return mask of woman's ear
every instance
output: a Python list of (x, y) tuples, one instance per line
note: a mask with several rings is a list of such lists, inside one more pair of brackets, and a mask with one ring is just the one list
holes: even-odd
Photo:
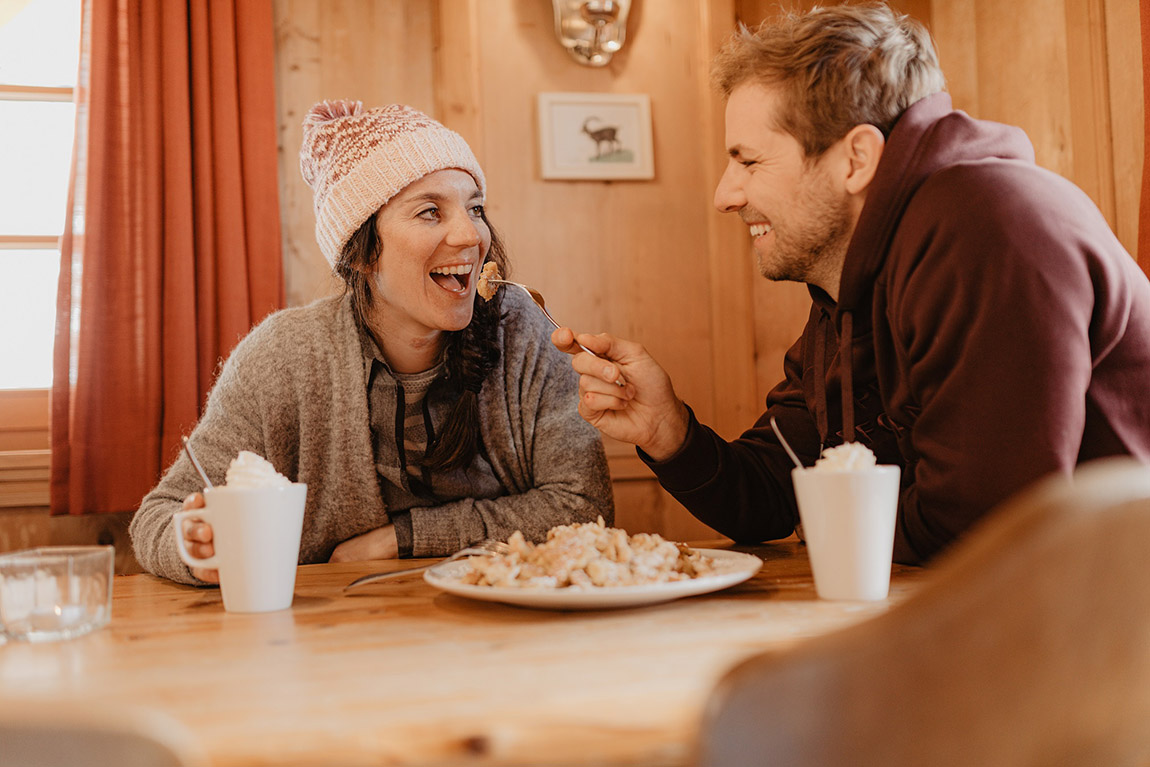
[(851, 129), (842, 140), (844, 152), (849, 163), (849, 169), (845, 179), (845, 187), (848, 192), (856, 195), (865, 193), (873, 179), (885, 146), (885, 138), (878, 128), (869, 124), (860, 124)]

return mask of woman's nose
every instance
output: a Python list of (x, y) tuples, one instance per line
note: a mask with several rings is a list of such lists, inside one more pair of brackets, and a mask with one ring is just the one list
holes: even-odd
[(469, 215), (461, 214), (453, 217), (448, 235), (447, 243), (455, 247), (464, 248), (473, 247), (481, 242), (481, 237), (475, 221)]
[(736, 172), (730, 163), (725, 170), (716, 187), (714, 198), (714, 206), (721, 212), (734, 212), (746, 206), (746, 198), (741, 186), (735, 178)]

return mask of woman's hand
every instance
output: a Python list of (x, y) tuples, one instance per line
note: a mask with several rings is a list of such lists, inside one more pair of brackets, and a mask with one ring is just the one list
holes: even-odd
[[(551, 335), (552, 343), (562, 351), (573, 355), (572, 366), (580, 374), (578, 411), (583, 418), (610, 437), (636, 445), (657, 461), (670, 458), (685, 441), (689, 418), (686, 406), (676, 395), (669, 376), (641, 345), (605, 334), (576, 334), (568, 328), (558, 328)], [(581, 350), (578, 343), (593, 351), (598, 358)], [(615, 383), (621, 375), (628, 382), (622, 387)]]
[[(184, 539), (186, 548), (191, 556), (195, 558), (208, 558), (214, 554), (213, 533), (210, 524), (194, 518), (185, 518), (183, 522), (181, 533)], [(192, 567), (191, 572), (193, 576), (204, 582), (219, 584), (219, 577), (218, 570)], [(183, 510), (202, 508), (206, 505), (201, 493), (196, 492), (188, 496), (183, 503)]]
[(330, 562), (347, 562), (398, 558), (398, 545), (394, 525), (388, 524), (344, 541), (335, 548), (330, 558)]

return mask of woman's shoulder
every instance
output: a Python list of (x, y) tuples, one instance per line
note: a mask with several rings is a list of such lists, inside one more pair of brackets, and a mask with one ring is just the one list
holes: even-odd
[(246, 337), (245, 341), (297, 343), (302, 342), (313, 336), (325, 337), (352, 317), (346, 296), (323, 297), (305, 305), (281, 309), (270, 314), (258, 323)]
[(543, 312), (523, 290), (505, 286), (502, 292), (501, 310), (503, 317), (500, 330), (502, 338), (503, 364), (511, 375), (522, 375), (527, 369), (536, 368), (542, 371), (569, 368), (568, 357), (552, 344), (550, 338), (554, 328)]
[(552, 327), (542, 312), (524, 291), (513, 286), (502, 286), (500, 297), (501, 302), (502, 324), (505, 328), (515, 328), (519, 331), (534, 330), (543, 332), (544, 337), (549, 337)]
[(237, 361), (253, 362), (263, 359), (281, 360), (286, 357), (308, 356), (318, 350), (330, 350), (336, 346), (334, 339), (354, 330), (354, 323), (346, 297), (337, 296), (318, 299), (306, 305), (281, 309), (270, 314), (258, 323), (237, 345), (231, 356)]

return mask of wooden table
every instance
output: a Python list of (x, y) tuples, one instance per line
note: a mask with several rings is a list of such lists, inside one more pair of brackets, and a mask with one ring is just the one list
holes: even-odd
[(38, 645), (18, 643), (0, 647), (0, 703), (30, 698), (150, 709), (179, 724), (202, 747), (212, 765), (534, 765), (680, 765), (689, 762), (696, 721), (712, 685), (735, 661), (764, 649), (781, 647), (879, 614), (914, 589), (921, 571), (895, 566), (890, 599), (882, 603), (827, 602), (816, 599), (804, 546), (790, 540), (756, 547), (739, 547), (763, 557), (765, 566), (752, 580), (722, 592), (658, 605), (614, 611), (549, 612), (468, 600), (439, 592), (415, 575), (342, 592), (342, 587), (357, 576), (377, 570), (410, 566), (410, 562), (309, 565), (300, 567), (292, 610), (256, 615), (226, 614), (218, 590), (182, 586), (146, 574), (116, 577), (112, 623), (96, 633), (70, 641)]

